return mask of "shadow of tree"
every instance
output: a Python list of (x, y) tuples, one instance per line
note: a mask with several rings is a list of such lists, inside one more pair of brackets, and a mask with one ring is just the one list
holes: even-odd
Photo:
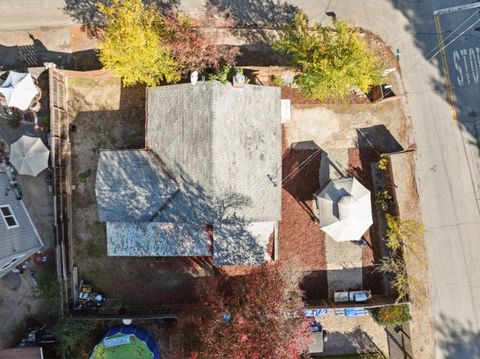
[[(436, 1), (426, 2), (389, 0), (393, 6), (404, 14), (407, 20), (404, 31), (415, 34), (415, 46), (422, 52), (424, 59), (418, 61), (429, 61), (439, 70), (441, 77), (429, 78), (424, 91), (408, 93), (409, 96), (423, 95), (429, 92), (441, 95), (448, 103), (448, 94), (445, 79), (448, 74), (453, 95), (453, 103), (458, 121), (457, 123), (459, 130), (467, 133), (462, 136), (466, 147), (474, 146), (479, 147), (480, 133), (480, 112), (478, 108), (477, 101), (480, 83), (480, 58), (478, 58), (478, 45), (480, 38), (478, 31), (478, 9), (451, 12), (440, 16), (439, 21), (441, 32), (445, 47), (445, 57), (449, 71), (446, 75), (441, 56), (433, 13), (437, 10), (458, 5), (464, 5), (465, 2), (457, 1)], [(480, 171), (480, 166), (477, 162), (480, 152), (466, 148), (467, 157), (474, 172), (472, 176), (477, 192), (480, 188), (480, 184), (476, 180)], [(404, 72), (403, 76), (413, 76), (420, 71), (421, 67), (406, 69), (409, 73)], [(440, 126), (438, 129), (432, 128), (432, 130), (441, 130)]]
[(437, 321), (437, 331), (439, 336), (437, 339), (437, 345), (442, 352), (442, 357), (449, 359), (478, 358), (480, 357), (480, 332), (478, 329), (478, 322), (476, 327), (472, 324), (465, 325), (456, 319), (442, 314)]
[[(109, 222), (123, 222), (112, 227), (110, 232), (115, 234), (115, 240), (106, 241), (108, 248), (114, 255), (123, 256), (208, 256), (212, 238), (208, 238), (201, 226), (213, 224), (213, 255), (215, 264), (221, 265), (236, 264), (258, 264), (266, 261), (266, 244), (260, 243), (249, 227), (250, 223), (244, 218), (237, 215), (237, 210), (250, 205), (251, 199), (237, 193), (225, 193), (221, 196), (213, 197), (196, 181), (192, 180), (186, 172), (177, 165), (176, 168), (166, 168), (159, 158), (144, 150), (124, 151), (112, 152), (100, 161), (96, 177), (96, 197), (90, 198), (85, 205), (97, 203), (102, 221)], [(77, 128), (77, 132), (82, 133), (91, 115), (80, 112), (73, 122)], [(148, 153), (155, 158), (146, 165), (140, 155)], [(102, 117), (108, 116), (100, 110), (95, 116)], [(94, 151), (90, 156), (99, 157)], [(165, 227), (160, 224), (170, 224)], [(94, 193), (89, 191), (91, 197)]]
[(276, 31), (270, 31), (273, 29), (280, 29), (292, 22), (294, 15), (300, 9), (295, 5), (291, 4), (286, 1), (262, 0), (208, 0), (206, 6), (209, 7), (213, 6), (228, 13), (234, 19), (237, 24), (236, 28), (233, 30), (233, 34), (242, 40), (244, 44), (240, 46), (240, 54), (237, 62), (243, 66), (267, 66), (271, 65), (282, 66), (287, 66), (289, 63), (289, 56), (283, 52), (277, 51), (272, 49), (271, 44), (278, 36)]
[(266, 25), (270, 27), (283, 26), (291, 22), (295, 13), (298, 11), (298, 7), (285, 1), (261, 0), (209, 0), (207, 4), (218, 8), (222, 11), (228, 11), (239, 24), (249, 26), (259, 26)]
[[(97, 4), (99, 3), (107, 5), (111, 4), (111, 0), (66, 0), (63, 11), (70, 16), (77, 22), (82, 25), (82, 29), (86, 31), (91, 35), (94, 36), (98, 35), (98, 27), (105, 25), (103, 15), (98, 10)], [(143, 3), (155, 6), (164, 11), (172, 10), (174, 8), (179, 4), (180, 0), (144, 0)]]

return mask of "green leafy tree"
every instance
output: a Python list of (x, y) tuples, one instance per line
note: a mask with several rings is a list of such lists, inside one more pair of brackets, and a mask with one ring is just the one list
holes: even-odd
[(381, 72), (383, 67), (381, 59), (370, 49), (366, 41), (362, 39), (357, 29), (350, 26), (347, 22), (335, 20), (333, 24), (333, 28), (323, 27), (319, 24), (310, 25), (308, 17), (302, 12), (295, 14), (293, 26), (287, 26), (280, 40), (273, 44), (275, 49), (282, 50), (291, 55), (291, 65), (297, 68), (300, 72), (295, 78), (295, 84), (309, 97), (321, 100), (336, 100), (345, 101), (352, 88), (356, 88), (365, 93), (374, 85), (382, 82)]
[(143, 83), (149, 86), (156, 86), (162, 81), (175, 82), (180, 79), (180, 67), (171, 55), (169, 48), (162, 43), (160, 34), (156, 25), (159, 20), (157, 12), (153, 8), (144, 5), (141, 0), (112, 0), (111, 4), (107, 5), (101, 3), (97, 5), (107, 24), (103, 30), (103, 38), (99, 46), (99, 59), (105, 68), (114, 70), (115, 74), (122, 77), (122, 81), (125, 86)]

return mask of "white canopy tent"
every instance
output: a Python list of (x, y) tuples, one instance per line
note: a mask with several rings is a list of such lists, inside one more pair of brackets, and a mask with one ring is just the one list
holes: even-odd
[(14, 107), (24, 111), (28, 109), (34, 97), (38, 94), (38, 89), (34, 83), (30, 73), (21, 73), (10, 71), (8, 76), (4, 83), (0, 87), (0, 92), (5, 97), (8, 107)]
[(355, 241), (360, 239), (365, 232), (373, 224), (372, 217), (370, 191), (357, 181), (354, 177), (349, 178), (333, 180), (317, 195), (317, 204), (319, 212), (321, 229), (328, 235), (337, 241)]
[(11, 145), (11, 148), (9, 161), (15, 168), (20, 175), (25, 175), (36, 176), (48, 166), (49, 151), (40, 138), (27, 136), (25, 135)]

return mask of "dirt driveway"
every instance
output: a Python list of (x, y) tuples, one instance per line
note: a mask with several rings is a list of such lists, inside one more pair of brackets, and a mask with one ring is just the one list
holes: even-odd
[[(402, 145), (406, 147), (407, 138), (406, 119), (397, 99), (373, 104), (362, 104), (292, 107), (291, 120), (285, 124), (285, 138), (287, 147), (298, 142), (312, 141), (322, 149), (343, 149), (356, 147), (359, 135), (357, 129), (362, 128), (371, 128), (375, 126), (382, 126)], [(381, 137), (386, 138), (383, 133)]]

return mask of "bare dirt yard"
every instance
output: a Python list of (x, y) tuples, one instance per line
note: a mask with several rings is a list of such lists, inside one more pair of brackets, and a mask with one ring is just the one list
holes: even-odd
[(73, 218), (73, 260), (79, 271), (79, 278), (91, 283), (96, 291), (101, 291), (109, 298), (123, 298), (124, 305), (141, 306), (184, 303), (191, 301), (194, 296), (194, 283), (197, 278), (201, 278), (212, 273), (212, 265), (203, 259), (163, 258), (108, 257), (106, 251), (106, 233), (105, 224), (99, 222), (95, 193), (95, 182), (99, 149), (135, 149), (144, 148), (145, 115), (145, 88), (141, 86), (123, 88), (118, 77), (103, 77), (94, 78), (69, 78), (67, 90), (72, 158), (72, 184), (74, 188), (72, 196)]

